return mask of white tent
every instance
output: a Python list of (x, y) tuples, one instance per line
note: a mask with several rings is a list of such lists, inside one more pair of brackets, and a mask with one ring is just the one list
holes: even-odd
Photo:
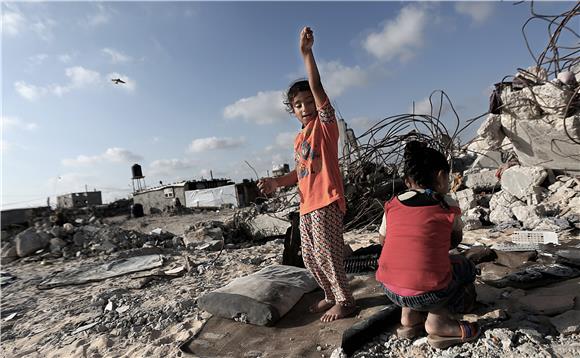
[(234, 207), (238, 207), (238, 204), (235, 185), (228, 185), (215, 188), (189, 191), (185, 191), (185, 207), (220, 207), (225, 204), (230, 204)]

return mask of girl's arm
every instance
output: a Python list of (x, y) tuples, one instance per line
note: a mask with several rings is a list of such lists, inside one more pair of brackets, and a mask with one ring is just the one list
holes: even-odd
[(304, 27), (301, 32), (300, 37), (300, 49), (304, 61), (309, 84), (314, 98), (317, 110), (326, 104), (327, 97), (322, 85), (318, 69), (315, 60), (312, 49), (314, 41), (313, 31), (308, 27)]

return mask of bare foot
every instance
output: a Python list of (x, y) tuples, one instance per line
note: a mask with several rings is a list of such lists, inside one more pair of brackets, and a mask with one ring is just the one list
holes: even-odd
[(339, 304), (335, 304), (319, 319), (323, 322), (329, 322), (347, 317), (353, 314), (356, 310), (356, 305), (344, 306)]
[(309, 307), (309, 311), (312, 313), (318, 313), (323, 312), (331, 308), (336, 303), (329, 301), (325, 300), (327, 299), (323, 299), (317, 303), (314, 304)]

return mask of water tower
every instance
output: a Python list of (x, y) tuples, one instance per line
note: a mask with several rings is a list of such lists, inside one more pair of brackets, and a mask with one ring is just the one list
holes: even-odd
[(131, 168), (132, 175), (133, 193), (146, 189), (146, 186), (144, 178), (141, 167), (139, 164), (134, 164)]

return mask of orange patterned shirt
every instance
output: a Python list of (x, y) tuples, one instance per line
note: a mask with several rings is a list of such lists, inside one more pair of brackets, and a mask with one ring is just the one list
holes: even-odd
[(300, 216), (329, 205), (337, 200), (341, 211), (345, 214), (346, 210), (342, 176), (339, 169), (338, 156), (338, 147), (339, 131), (333, 107), (327, 99), (324, 105), (318, 109), (318, 114), (316, 118), (308, 123), (295, 138), (294, 149), (294, 155), (300, 195)]

